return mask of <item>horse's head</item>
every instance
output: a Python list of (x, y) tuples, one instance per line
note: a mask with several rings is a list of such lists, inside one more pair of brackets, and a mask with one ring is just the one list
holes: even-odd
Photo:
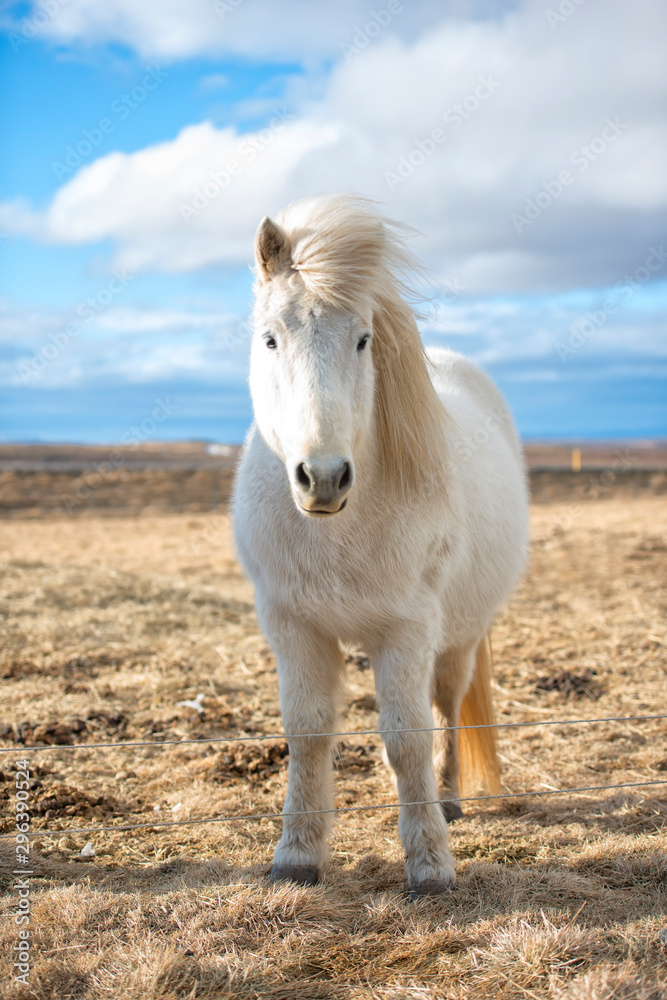
[(266, 217), (259, 226), (256, 239), (257, 277), (250, 383), (257, 426), (266, 442), (285, 464), (296, 506), (305, 516), (331, 516), (344, 508), (355, 477), (355, 465), (372, 423), (374, 375), (371, 357), (372, 317), (370, 306), (366, 316), (325, 302), (311, 294), (293, 263), (290, 236), (276, 223)]

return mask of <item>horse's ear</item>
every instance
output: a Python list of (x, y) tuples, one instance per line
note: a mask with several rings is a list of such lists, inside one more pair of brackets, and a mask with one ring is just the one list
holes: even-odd
[(270, 279), (289, 266), (291, 259), (291, 249), (289, 237), (285, 231), (276, 223), (268, 217), (264, 217), (258, 228), (255, 241), (255, 253), (258, 266), (264, 278)]

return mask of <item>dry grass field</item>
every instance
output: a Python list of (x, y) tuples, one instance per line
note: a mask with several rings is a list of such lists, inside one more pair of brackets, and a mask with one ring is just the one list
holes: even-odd
[[(0, 995), (8, 1000), (164, 1000), (360, 998), (520, 998), (654, 1000), (667, 996), (667, 785), (519, 799), (515, 792), (667, 779), (667, 720), (499, 730), (506, 799), (468, 804), (466, 816), (451, 828), (459, 885), (441, 899), (407, 900), (395, 809), (342, 813), (333, 828), (330, 863), (317, 887), (270, 886), (267, 877), (280, 822), (267, 819), (81, 834), (73, 828), (178, 821), (218, 815), (270, 814), (280, 811), (287, 782), (273, 658), (257, 628), (252, 593), (234, 558), (225, 513), (0, 520), (3, 569), (0, 734), (0, 801), (3, 834), (13, 834), (15, 766), (24, 744), (56, 746), (31, 755), (31, 949), (29, 986), (13, 982), (12, 957), (18, 934), (14, 840), (0, 840)], [(494, 629), (495, 689), (499, 721), (513, 722), (666, 713), (667, 505), (663, 496), (616, 497), (609, 492), (598, 500), (533, 506), (531, 567)], [(393, 803), (394, 788), (380, 758), (379, 738), (363, 735), (342, 738), (335, 764), (339, 807)], [(376, 724), (372, 671), (360, 655), (350, 662), (345, 730), (373, 729)], [(275, 732), (275, 741), (69, 750), (65, 744), (249, 736)], [(95, 854), (80, 855), (89, 840)]]

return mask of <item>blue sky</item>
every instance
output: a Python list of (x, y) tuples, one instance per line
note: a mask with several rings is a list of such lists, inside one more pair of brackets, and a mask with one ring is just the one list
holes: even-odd
[(274, 6), (269, 0), (148, 0), (138, 8), (128, 0), (42, 0), (4, 6), (0, 60), (4, 98), (0, 169), (0, 440), (116, 442), (161, 399), (173, 400), (173, 411), (157, 432), (163, 437), (240, 441), (252, 417), (246, 385), (253, 235), (258, 221), (298, 197), (336, 190), (355, 191), (383, 202), (385, 213), (416, 228), (413, 250), (429, 269), (422, 282), (424, 342), (449, 345), (475, 358), (501, 384), (525, 438), (667, 437), (667, 76), (664, 72), (665, 8), (657, 0), (563, 3), (406, 2), (318, 5), (299, 0)]

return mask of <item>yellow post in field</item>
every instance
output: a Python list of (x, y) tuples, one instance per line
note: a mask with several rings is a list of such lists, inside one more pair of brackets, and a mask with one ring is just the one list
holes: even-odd
[(571, 456), (571, 467), (573, 472), (579, 473), (581, 470), (581, 448), (573, 448)]

